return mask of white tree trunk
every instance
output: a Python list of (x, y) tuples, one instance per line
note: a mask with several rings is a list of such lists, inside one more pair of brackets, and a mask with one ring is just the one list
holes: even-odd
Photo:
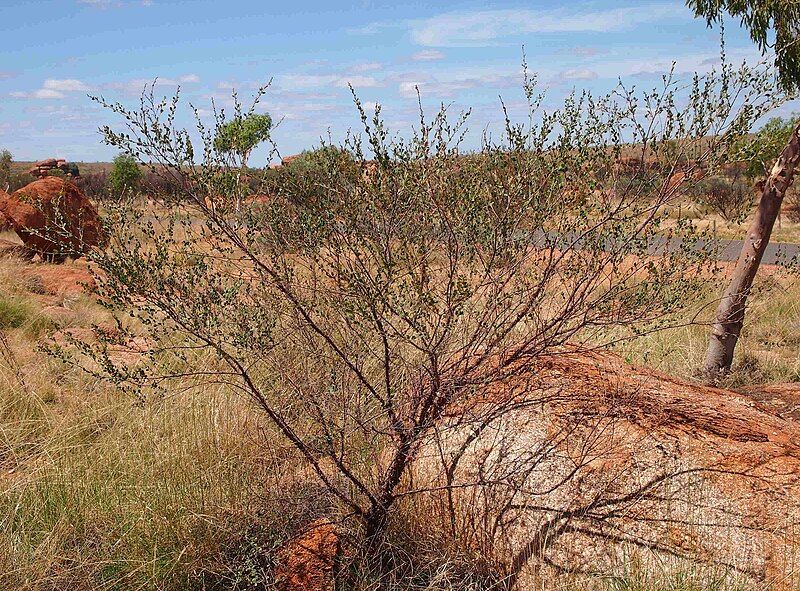
[(721, 375), (729, 371), (733, 360), (734, 351), (743, 325), (747, 298), (770, 237), (786, 191), (792, 185), (795, 169), (800, 161), (800, 123), (797, 124), (787, 144), (778, 158), (765, 182), (755, 218), (749, 229), (733, 274), (731, 282), (722, 297), (717, 310), (703, 367), (703, 375), (707, 381), (712, 382)]

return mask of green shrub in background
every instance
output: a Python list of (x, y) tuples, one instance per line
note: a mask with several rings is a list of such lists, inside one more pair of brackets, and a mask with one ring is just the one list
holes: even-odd
[(2, 150), (0, 153), (0, 189), (7, 190), (11, 183), (11, 172), (12, 154), (7, 150)]
[(752, 136), (743, 141), (739, 146), (738, 159), (746, 164), (744, 173), (747, 178), (754, 180), (762, 178), (768, 175), (770, 167), (774, 164), (779, 155), (786, 145), (797, 122), (800, 118), (800, 114), (795, 114), (788, 118), (777, 117), (769, 119), (765, 125)]
[(697, 203), (702, 204), (721, 216), (725, 220), (729, 222), (735, 221), (741, 223), (753, 207), (754, 201), (754, 191), (750, 182), (740, 178), (728, 178), (724, 176), (711, 176), (703, 180), (691, 189)]
[(112, 169), (108, 176), (108, 183), (109, 193), (114, 197), (119, 197), (129, 192), (136, 192), (139, 188), (142, 177), (142, 173), (135, 159), (132, 155), (123, 152), (114, 158)]

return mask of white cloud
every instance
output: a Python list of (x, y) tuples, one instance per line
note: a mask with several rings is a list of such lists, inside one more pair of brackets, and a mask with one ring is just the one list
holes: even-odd
[(445, 58), (445, 54), (443, 52), (436, 50), (422, 50), (412, 55), (411, 58), (414, 61), (436, 61), (441, 60)]
[(685, 8), (677, 4), (655, 4), (647, 6), (640, 6), (618, 9), (576, 11), (572, 10), (499, 9), (464, 12), (450, 12), (426, 19), (417, 20), (410, 23), (411, 40), (416, 44), (431, 47), (492, 45), (499, 40), (524, 34), (542, 33), (601, 32), (627, 29), (643, 23), (651, 22), (674, 16), (686, 16)]
[(381, 33), (388, 29), (393, 29), (398, 26), (398, 22), (374, 22), (364, 26), (346, 29), (348, 34), (357, 35), (373, 35)]
[(43, 88), (35, 91), (30, 95), (32, 98), (41, 99), (61, 99), (66, 97), (62, 92), (52, 89)]
[(340, 77), (336, 75), (304, 74), (287, 74), (278, 78), (282, 88), (291, 89), (302, 89), (329, 86), (335, 84)]
[(370, 88), (383, 86), (382, 82), (373, 76), (357, 75), (327, 74), (288, 74), (277, 78), (281, 89), (286, 90), (297, 90), (313, 88), (322, 88), (326, 87), (347, 88), (348, 84), (358, 88)]
[(176, 78), (160, 78), (154, 79), (142, 78), (132, 79), (127, 81), (111, 83), (108, 87), (115, 90), (119, 90), (128, 94), (138, 95), (146, 88), (150, 88), (153, 84), (157, 87), (175, 87), (181, 84), (197, 83), (201, 81), (197, 74), (188, 74)]
[(59, 92), (84, 92), (90, 90), (89, 86), (77, 79), (47, 79), (43, 84), (43, 89)]
[(417, 88), (422, 86), (422, 83), (418, 82), (401, 82), (398, 88), (399, 93), (401, 97), (406, 98), (417, 98)]
[(27, 98), (47, 100), (52, 99), (63, 99), (66, 95), (58, 91), (50, 89), (42, 88), (31, 92), (15, 91), (10, 93), (10, 96), (14, 98)]
[(436, 72), (424, 71), (407, 72), (397, 75), (392, 78), (398, 85), (398, 92), (402, 98), (416, 98), (417, 94), (416, 87), (418, 86), (421, 94), (425, 97), (438, 99), (452, 97), (463, 91), (481, 88), (496, 90), (512, 87), (521, 87), (523, 76), (521, 69), (517, 68), (486, 67), (470, 67)]
[(378, 62), (368, 62), (354, 65), (351, 69), (354, 72), (362, 73), (367, 72), (379, 70), (382, 68), (382, 64)]
[(596, 47), (581, 46), (577, 46), (565, 50), (565, 54), (566, 53), (577, 56), (582, 57), (588, 58), (596, 56), (602, 53), (600, 49)]
[(378, 87), (382, 85), (377, 79), (371, 76), (362, 76), (357, 75), (353, 76), (343, 76), (336, 82), (336, 86), (341, 87), (346, 87), (351, 84), (355, 88), (369, 88)]
[(66, 97), (66, 93), (73, 92), (85, 92), (90, 90), (90, 87), (82, 81), (75, 79), (46, 79), (41, 88), (30, 92), (19, 91), (11, 92), (10, 96), (14, 98), (24, 98), (46, 100), (51, 100), (62, 99)]

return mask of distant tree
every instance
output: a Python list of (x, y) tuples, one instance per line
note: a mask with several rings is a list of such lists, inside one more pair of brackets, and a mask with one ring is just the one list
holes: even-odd
[(220, 125), (214, 142), (215, 149), (221, 152), (234, 154), (240, 158), (242, 167), (246, 167), (250, 154), (255, 147), (268, 138), (272, 125), (272, 120), (269, 114), (249, 113), (245, 115), (238, 115), (233, 119)]
[(135, 159), (132, 155), (123, 152), (114, 158), (112, 169), (108, 177), (108, 186), (112, 196), (118, 197), (129, 191), (137, 191), (142, 177), (142, 173)]
[(236, 190), (236, 186), (242, 186), (241, 179), (243, 171), (247, 168), (247, 163), (252, 150), (260, 143), (268, 139), (272, 124), (272, 120), (269, 114), (258, 114), (251, 111), (245, 114), (237, 112), (236, 116), (230, 121), (224, 121), (218, 118), (216, 134), (213, 143), (214, 149), (224, 155), (237, 157), (239, 162), (233, 162), (235, 170), (230, 178), (229, 186), (225, 194), (233, 193), (236, 213), (240, 210), (242, 199), (241, 191)]
[(12, 154), (7, 150), (2, 150), (0, 153), (0, 188), (7, 190), (11, 182), (11, 172)]
[[(709, 344), (702, 370), (707, 382), (714, 382), (718, 376), (729, 371), (733, 361), (735, 347), (743, 326), (747, 299), (777, 218), (786, 192), (793, 182), (795, 169), (800, 161), (800, 121), (788, 133), (784, 144), (771, 145), (768, 141), (764, 149), (765, 154), (774, 148), (777, 158), (765, 179), (756, 215), (748, 231), (730, 284), (721, 298), (713, 325)], [(739, 19), (763, 54), (773, 50), (780, 83), (788, 93), (800, 89), (800, 3), (795, 0), (687, 0), (687, 5), (694, 10), (696, 16), (705, 18), (710, 27), (714, 22), (720, 22), (726, 13)], [(768, 128), (764, 137), (775, 139), (780, 127), (777, 123), (775, 128)]]

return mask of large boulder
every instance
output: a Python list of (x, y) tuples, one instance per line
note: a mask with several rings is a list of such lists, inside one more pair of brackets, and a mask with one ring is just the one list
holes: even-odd
[(743, 588), (797, 589), (800, 577), (795, 567), (800, 551), (800, 423), (790, 411), (800, 399), (800, 386), (780, 386), (756, 396), (682, 382), (654, 371), (630, 366), (615, 355), (600, 353), (567, 353), (540, 360), (458, 406), (423, 445), (408, 481), (415, 490), (431, 490), (427, 497), (414, 497), (413, 511), (430, 519), (436, 514), (474, 548), (490, 548), (517, 589), (540, 588), (542, 580), (553, 580), (561, 572), (595, 573), (612, 578), (634, 563), (645, 572), (706, 572), (722, 572), (743, 582)]
[(68, 257), (76, 257), (86, 253), (89, 249), (102, 243), (103, 239), (102, 225), (97, 210), (74, 183), (64, 179), (53, 177), (47, 177), (35, 181), (7, 196), (0, 196), (0, 214), (10, 221), (14, 230), (19, 236), (27, 248), (50, 260), (61, 261)]

